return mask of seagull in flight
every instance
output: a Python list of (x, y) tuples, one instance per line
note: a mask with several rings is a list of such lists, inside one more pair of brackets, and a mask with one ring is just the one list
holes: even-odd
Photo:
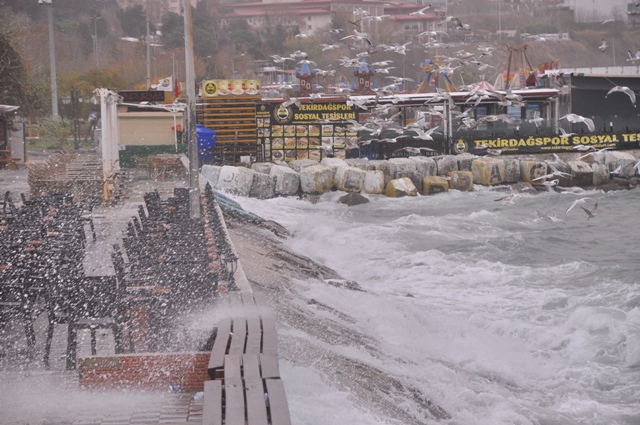
[(594, 206), (591, 210), (589, 210), (582, 206), (580, 206), (582, 210), (583, 210), (586, 212), (587, 216), (587, 221), (597, 215), (597, 209), (598, 205), (596, 202)]
[(569, 133), (565, 131), (562, 127), (559, 127), (560, 135), (562, 137), (568, 138), (568, 137), (576, 135), (576, 133)]
[(614, 87), (610, 89), (605, 98), (609, 96), (611, 94), (616, 92), (620, 92), (626, 94), (630, 99), (634, 106), (634, 107), (638, 106), (636, 104), (636, 96), (635, 92), (628, 87), (626, 86), (614, 86)]
[(432, 8), (432, 4), (430, 2), (428, 5), (416, 11), (409, 13), (410, 16), (423, 16), (425, 15), (425, 11), (431, 8)]
[(592, 200), (592, 198), (588, 197), (585, 197), (578, 199), (572, 203), (572, 205), (566, 209), (565, 213), (569, 213), (573, 208), (579, 204), (583, 204), (588, 200)]
[(593, 132), (595, 128), (593, 121), (589, 118), (584, 117), (576, 114), (570, 113), (559, 118), (559, 120), (565, 119), (572, 123), (580, 123), (580, 122), (585, 124), (590, 132)]

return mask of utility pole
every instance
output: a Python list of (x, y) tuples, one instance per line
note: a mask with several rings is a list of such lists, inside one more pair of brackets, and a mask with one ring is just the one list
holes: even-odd
[(149, 0), (146, 0), (146, 68), (147, 86), (147, 90), (150, 90), (151, 86), (151, 77), (150, 54), (150, 32), (149, 9)]
[(97, 24), (97, 20), (102, 18), (94, 16), (94, 44), (95, 64), (96, 70), (100, 69), (99, 68), (99, 64), (98, 45)]
[(192, 25), (192, 14), (191, 5), (189, 0), (182, 0), (184, 23), (185, 53), (186, 84), (187, 92), (187, 105), (188, 117), (187, 122), (189, 158), (189, 194), (190, 214), (191, 218), (200, 218), (201, 214), (200, 209), (200, 196), (199, 181), (198, 158), (198, 144), (196, 126), (196, 104), (195, 81), (193, 36)]
[(56, 66), (54, 42), (53, 21), (53, 9), (52, 0), (38, 0), (38, 4), (47, 4), (49, 40), (50, 71), (51, 85), (52, 113), (53, 119), (57, 120), (59, 116), (57, 97), (57, 83)]

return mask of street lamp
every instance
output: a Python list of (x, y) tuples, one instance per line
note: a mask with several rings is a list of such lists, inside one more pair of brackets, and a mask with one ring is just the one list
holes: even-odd
[(102, 17), (93, 17), (94, 23), (94, 47), (95, 61), (95, 65), (96, 69), (99, 69), (99, 65), (98, 46), (97, 23), (97, 20), (102, 19)]
[(220, 257), (223, 264), (224, 264), (226, 272), (226, 278), (230, 283), (234, 283), (234, 275), (237, 269), (238, 258), (229, 247), (227, 250), (223, 251)]
[(50, 65), (51, 92), (52, 108), (52, 117), (57, 120), (59, 116), (57, 94), (57, 83), (56, 66), (54, 42), (53, 23), (53, 11), (52, 0), (38, 0), (38, 4), (47, 4), (48, 6), (47, 10), (48, 18), (49, 45)]
[(238, 58), (245, 56), (245, 54), (243, 53), (230, 59), (226, 59), (225, 61), (227, 61), (231, 63), (232, 70), (231, 79), (233, 79), (235, 75), (235, 60)]

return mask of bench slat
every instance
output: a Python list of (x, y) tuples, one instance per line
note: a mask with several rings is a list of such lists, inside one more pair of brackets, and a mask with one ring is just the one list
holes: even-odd
[(289, 410), (283, 383), (280, 379), (265, 379), (266, 383), (268, 395), (269, 407), (272, 425), (291, 425), (291, 422)]
[(259, 354), (261, 349), (262, 333), (260, 319), (256, 318), (248, 318), (247, 323), (248, 332), (246, 344), (245, 353), (252, 354)]
[(233, 333), (231, 339), (231, 343), (229, 349), (229, 354), (243, 354), (245, 346), (247, 330), (247, 323), (246, 319), (235, 318), (233, 321)]
[(229, 380), (225, 379), (225, 425), (245, 425), (245, 414), (244, 391), (243, 384), (240, 379), (234, 380)]
[(225, 382), (228, 380), (236, 380), (240, 381), (242, 378), (241, 369), (241, 365), (242, 357), (234, 354), (230, 354), (225, 356), (224, 371), (224, 376)]
[(202, 425), (222, 425), (222, 382), (219, 380), (204, 381), (203, 417)]
[(260, 354), (259, 358), (261, 373), (261, 378), (280, 378), (278, 360), (275, 356), (267, 354)]
[(260, 370), (260, 366), (259, 359), (257, 354), (244, 354), (242, 357), (243, 379), (248, 380), (246, 379), (261, 380)]
[(262, 325), (263, 333), (262, 352), (264, 353), (273, 355), (277, 357), (277, 335), (275, 318), (262, 318)]
[(241, 292), (241, 296), (244, 308), (248, 318), (259, 317), (258, 313), (258, 309), (254, 300), (253, 293), (251, 292)]
[(247, 408), (247, 425), (267, 425), (268, 423), (266, 404), (264, 394), (264, 386), (262, 381), (260, 378), (245, 380), (246, 406)]
[(228, 343), (230, 338), (231, 322), (229, 319), (225, 319), (219, 324), (215, 341), (212, 350), (208, 366), (208, 373), (211, 379), (216, 379), (216, 371), (223, 368), (224, 364), (224, 356), (226, 355)]

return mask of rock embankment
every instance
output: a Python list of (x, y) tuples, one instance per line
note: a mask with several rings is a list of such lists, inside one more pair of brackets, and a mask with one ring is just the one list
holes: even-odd
[(336, 190), (348, 193), (381, 194), (391, 197), (433, 195), (451, 190), (471, 191), (475, 185), (492, 186), (525, 183), (529, 188), (561, 190), (572, 187), (587, 188), (597, 187), (606, 190), (632, 189), (640, 183), (640, 163), (637, 158), (640, 153), (636, 151), (601, 151), (597, 152), (569, 152), (559, 156), (539, 155), (522, 158), (506, 156), (477, 156), (469, 154), (432, 157), (416, 156), (383, 160), (325, 158), (320, 161), (312, 160), (302, 160), (274, 163), (253, 163), (250, 168), (231, 166), (203, 166), (202, 173), (214, 188), (238, 195), (265, 199), (282, 196), (319, 195), (326, 192)]

